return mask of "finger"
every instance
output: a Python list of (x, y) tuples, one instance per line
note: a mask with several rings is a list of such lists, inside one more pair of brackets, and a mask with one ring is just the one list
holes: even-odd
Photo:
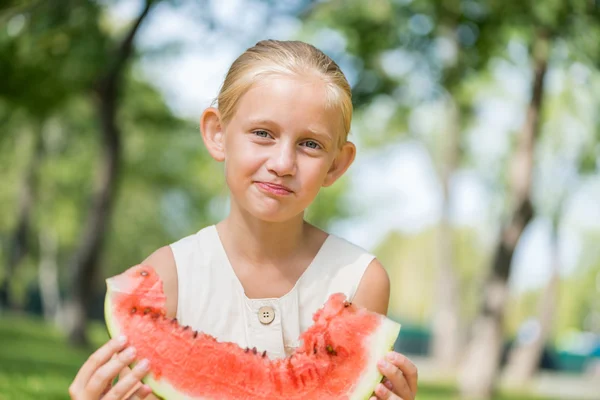
[(120, 378), (118, 379), (122, 379), (130, 373), (131, 373), (131, 368), (129, 366), (125, 366), (119, 373), (118, 377)]
[(98, 369), (94, 373), (89, 380), (86, 386), (88, 393), (95, 395), (101, 393), (103, 388), (117, 377), (118, 374), (125, 366), (134, 361), (136, 353), (134, 347), (128, 347), (127, 349)]
[(82, 366), (74, 379), (72, 387), (80, 388), (84, 388), (91, 377), (98, 368), (106, 363), (112, 356), (114, 354), (124, 348), (124, 347), (128, 340), (123, 336), (117, 337), (119, 338), (112, 339), (96, 350), (86, 361)]
[(101, 394), (102, 396), (106, 394), (112, 387), (112, 382), (108, 384), (103, 390)]
[(124, 397), (128, 399), (129, 400), (139, 400), (143, 398), (138, 392), (144, 385), (141, 381), (138, 381), (128, 392)]
[(401, 370), (394, 365), (389, 362), (385, 360), (381, 360), (378, 362), (378, 366), (381, 372), (392, 384), (393, 388), (391, 391), (384, 384), (380, 384), (387, 390), (396, 394), (402, 398), (408, 400), (412, 400), (414, 397), (406, 380)]
[[(140, 382), (143, 377), (148, 373), (149, 367), (148, 360), (142, 360), (132, 369), (131, 373), (128, 374), (115, 385), (107, 394), (103, 399), (110, 400), (119, 400), (125, 398)], [(135, 391), (134, 398), (140, 390), (145, 391), (144, 386), (147, 385), (142, 385)]]
[[(119, 373), (118, 380), (122, 380), (126, 376), (131, 373), (132, 369), (128, 366), (125, 366)], [(125, 397), (130, 398), (131, 395), (131, 399), (135, 400), (139, 399), (138, 397), (134, 396), (134, 392), (135, 392), (139, 389), (142, 384), (141, 382), (131, 390)]]
[(139, 398), (136, 394), (136, 393), (142, 386), (143, 385), (142, 382), (138, 382), (123, 396), (121, 397), (126, 398), (129, 400), (139, 400)]
[[(385, 376), (382, 381), (383, 384), (390, 390), (392, 390), (392, 384)], [(376, 396), (372, 396), (368, 399), (371, 400), (377, 400), (377, 398)]]
[(399, 353), (395, 352), (391, 352), (386, 355), (386, 359), (391, 363), (400, 369), (404, 375), (407, 382), (413, 395), (416, 395), (418, 388), (418, 370), (415, 364), (409, 359), (405, 356)]
[(393, 391), (393, 386), (391, 382), (387, 377), (385, 377), (382, 382), (388, 389)]
[(144, 399), (152, 393), (152, 389), (147, 385), (142, 385), (134, 394), (133, 396), (128, 399), (129, 400), (142, 400)]
[(376, 386), (375, 391), (376, 396), (377, 394), (377, 399), (384, 400), (402, 400), (404, 399), (400, 397), (395, 394), (382, 384), (381, 383)]

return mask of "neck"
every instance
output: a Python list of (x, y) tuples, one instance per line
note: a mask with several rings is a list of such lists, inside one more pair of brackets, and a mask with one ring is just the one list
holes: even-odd
[(258, 219), (232, 204), (231, 211), (228, 217), (217, 225), (221, 240), (227, 243), (236, 243), (228, 248), (234, 249), (237, 253), (254, 262), (258, 265), (270, 263), (277, 263), (290, 257), (298, 247), (305, 242), (309, 225), (303, 219), (302, 213), (289, 220), (282, 222), (271, 222)]

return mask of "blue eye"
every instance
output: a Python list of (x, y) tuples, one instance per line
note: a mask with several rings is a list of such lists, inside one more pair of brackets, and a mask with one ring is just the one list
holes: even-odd
[(305, 142), (304, 141), (304, 145), (312, 149), (318, 149), (322, 147), (316, 142), (311, 140), (310, 140)]
[(253, 132), (256, 136), (260, 137), (267, 138), (270, 136), (269, 133), (263, 130), (258, 130)]

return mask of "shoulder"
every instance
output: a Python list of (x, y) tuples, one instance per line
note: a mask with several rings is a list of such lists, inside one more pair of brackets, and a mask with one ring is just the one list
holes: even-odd
[(163, 282), (163, 287), (167, 300), (167, 317), (176, 317), (179, 294), (179, 282), (178, 271), (183, 273), (178, 268), (178, 262), (185, 266), (191, 263), (186, 259), (190, 254), (194, 254), (200, 243), (205, 243), (210, 246), (211, 229), (215, 229), (213, 225), (204, 227), (195, 233), (186, 236), (168, 245), (166, 245), (156, 250), (147, 257), (142, 263), (152, 266), (161, 278)]
[(366, 257), (369, 259), (376, 257), (367, 250), (361, 246), (341, 236), (331, 233), (327, 234), (327, 238), (330, 247), (330, 251), (336, 254), (336, 256), (343, 255), (347, 256), (347, 258), (353, 258)]
[(170, 246), (166, 245), (158, 249), (148, 256), (141, 264), (149, 265), (153, 267), (160, 277), (163, 282), (163, 289), (167, 298), (167, 317), (175, 317), (177, 309), (178, 286), (177, 275), (177, 270), (174, 256)]
[(364, 307), (370, 310), (384, 315), (387, 314), (390, 292), (390, 280), (387, 272), (384, 267), (378, 259), (374, 258), (368, 265), (357, 289), (353, 302), (359, 306)]

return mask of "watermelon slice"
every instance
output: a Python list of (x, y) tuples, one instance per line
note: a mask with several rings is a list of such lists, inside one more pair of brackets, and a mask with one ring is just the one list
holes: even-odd
[(375, 364), (392, 348), (401, 326), (383, 316), (347, 303), (343, 294), (333, 294), (323, 307), (314, 314), (312, 326), (300, 336), (301, 345), (291, 356), (281, 359), (271, 359), (258, 349), (242, 349), (236, 343), (220, 342), (211, 336), (180, 325), (176, 320), (165, 317), (165, 298), (160, 278), (151, 266), (137, 265), (114, 277), (107, 279), (107, 292), (105, 302), (105, 319), (111, 337), (123, 334), (136, 349), (139, 359), (147, 358), (150, 362), (150, 372), (144, 381), (152, 388), (155, 394), (165, 399), (248, 400), (284, 399), (291, 400), (315, 400), (368, 399), (382, 377)]

